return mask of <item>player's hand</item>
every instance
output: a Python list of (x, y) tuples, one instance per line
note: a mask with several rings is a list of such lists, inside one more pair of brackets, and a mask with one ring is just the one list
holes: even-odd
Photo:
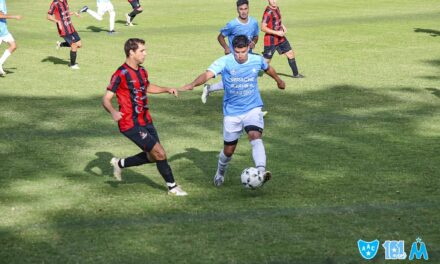
[(249, 48), (252, 49), (256, 48), (255, 47), (255, 42), (253, 41), (252, 40), (249, 44)]
[(285, 32), (283, 31), (276, 31), (276, 35), (278, 35), (280, 37), (284, 37), (285, 36)]
[(169, 88), (167, 92), (170, 94), (175, 95), (173, 96), (178, 97), (178, 93), (177, 89), (173, 88), (170, 89)]
[(73, 13), (76, 17), (80, 17), (80, 14), (76, 12), (73, 12)]
[(112, 115), (113, 120), (117, 122), (118, 121), (121, 119), (122, 119), (123, 113), (122, 113), (118, 111), (111, 113)]
[(22, 16), (21, 15), (17, 15), (16, 14), (15, 19), (18, 20), (22, 19)]
[(286, 86), (284, 81), (280, 79), (281, 80), (277, 81), (277, 85), (279, 89), (283, 89), (284, 90)]
[(229, 46), (228, 49), (227, 47), (224, 51), (225, 55), (227, 55), (231, 53)]

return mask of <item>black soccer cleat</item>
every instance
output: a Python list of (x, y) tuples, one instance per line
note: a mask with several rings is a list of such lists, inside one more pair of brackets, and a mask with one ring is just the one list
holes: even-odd
[(88, 10), (88, 6), (83, 6), (79, 11), (79, 13), (83, 13), (87, 11)]
[(301, 74), (296, 74), (298, 75), (293, 75), (293, 78), (305, 78), (305, 76)]

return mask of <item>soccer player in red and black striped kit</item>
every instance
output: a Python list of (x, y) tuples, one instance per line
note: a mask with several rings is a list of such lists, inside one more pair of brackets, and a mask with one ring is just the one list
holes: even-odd
[[(165, 151), (160, 143), (159, 138), (151, 118), (148, 107), (148, 98), (147, 93), (155, 94), (162, 93), (168, 93), (177, 96), (177, 90), (173, 88), (160, 87), (149, 82), (147, 70), (140, 65), (144, 62), (146, 54), (145, 40), (133, 38), (126, 41), (124, 48), (126, 56), (126, 61), (112, 76), (111, 81), (103, 98), (103, 106), (112, 116), (113, 120), (118, 122), (120, 132), (141, 148), (142, 152), (130, 157), (124, 159), (112, 158), (110, 162), (114, 169), (114, 175), (118, 180), (122, 180), (121, 176), (122, 168), (142, 165), (148, 163), (156, 163), (157, 169), (164, 179), (169, 190), (167, 193), (178, 196), (183, 196), (188, 195), (175, 182), (171, 168), (168, 163)], [(114, 108), (111, 101), (116, 93), (119, 106), (119, 111)]]
[(77, 51), (81, 46), (81, 40), (77, 32), (73, 26), (71, 19), (71, 15), (75, 14), (79, 18), (79, 14), (76, 12), (70, 12), (67, 0), (53, 0), (50, 7), (48, 12), (47, 19), (51, 21), (56, 23), (58, 31), (60, 37), (64, 38), (65, 42), (57, 42), (57, 49), (60, 47), (70, 47), (70, 68), (75, 69), (80, 69), (76, 61), (77, 55)]
[(129, 14), (126, 14), (126, 26), (133, 26), (132, 22), (137, 15), (143, 12), (143, 9), (139, 1), (141, 0), (128, 0), (128, 1), (131, 5), (133, 9)]
[(303, 78), (304, 76), (298, 72), (298, 68), (296, 63), (295, 54), (291, 47), (289, 42), (285, 36), (287, 32), (287, 29), (282, 22), (280, 10), (277, 4), (277, 0), (268, 0), (269, 5), (265, 9), (261, 25), (261, 30), (265, 32), (264, 41), (264, 47), (263, 56), (269, 64), (276, 50), (280, 54), (284, 54), (287, 56), (289, 65), (292, 70), (294, 78)]

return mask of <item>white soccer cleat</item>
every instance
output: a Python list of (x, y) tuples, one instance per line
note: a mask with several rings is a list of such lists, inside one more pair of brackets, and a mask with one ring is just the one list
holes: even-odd
[(218, 173), (216, 173), (216, 175), (214, 177), (214, 185), (218, 187), (222, 185), (224, 182), (224, 176)]
[(180, 186), (175, 186), (175, 187), (168, 191), (169, 196), (170, 195), (179, 196), (186, 196), (189, 194), (183, 190), (182, 190)]
[(57, 41), (56, 44), (56, 50), (59, 50), (61, 46), (61, 42), (59, 41)]
[(73, 64), (75, 65), (71, 65), (70, 68), (76, 70), (80, 69), (79, 65), (77, 64)]
[(268, 111), (262, 111), (263, 117), (267, 115), (268, 113)]
[(205, 104), (207, 100), (207, 98), (209, 95), (209, 91), (208, 89), (210, 88), (210, 84), (204, 84), (203, 91), (201, 96), (201, 100), (203, 104)]
[(88, 6), (83, 6), (79, 11), (78, 13), (82, 13), (87, 12), (88, 8), (89, 10)]
[(110, 162), (110, 163), (113, 167), (113, 174), (117, 181), (122, 181), (122, 170), (119, 166), (118, 163), (120, 159), (115, 157), (113, 157)]
[(3, 69), (1, 63), (0, 66), (0, 76), (5, 76), (6, 74), (6, 73)]

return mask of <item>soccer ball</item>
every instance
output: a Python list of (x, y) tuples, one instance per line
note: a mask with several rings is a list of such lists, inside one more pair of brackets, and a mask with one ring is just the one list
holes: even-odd
[(243, 170), (241, 174), (241, 181), (244, 187), (246, 188), (255, 189), (263, 185), (264, 179), (262, 172), (257, 169), (253, 167), (251, 167)]

